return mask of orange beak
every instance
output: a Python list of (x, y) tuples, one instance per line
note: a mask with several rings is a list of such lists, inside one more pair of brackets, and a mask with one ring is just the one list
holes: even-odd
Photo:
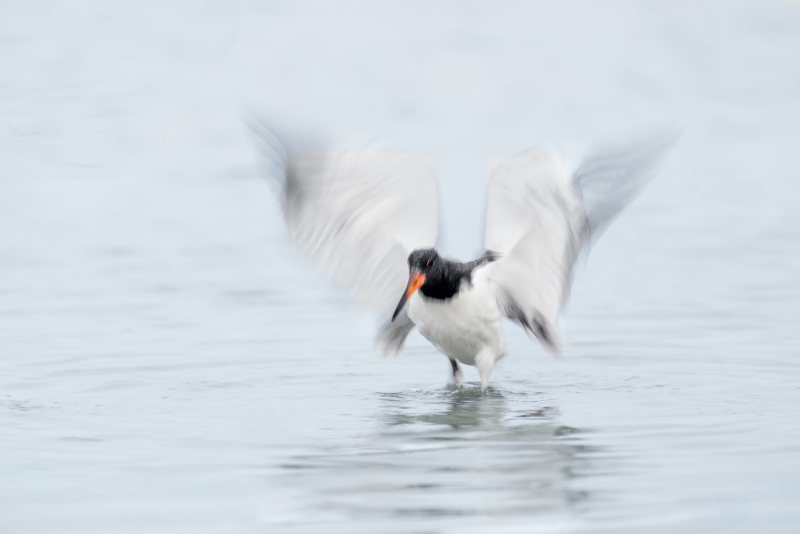
[(418, 289), (424, 284), (426, 276), (418, 271), (412, 270), (410, 274), (408, 283), (405, 292), (398, 305), (392, 317), (393, 322), (400, 312), (405, 304), (412, 295)]

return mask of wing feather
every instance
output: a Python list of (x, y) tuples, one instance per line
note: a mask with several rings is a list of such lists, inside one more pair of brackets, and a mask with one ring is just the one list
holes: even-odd
[(410, 154), (366, 148), (357, 150), (329, 151), (304, 151), (286, 156), (286, 151), (276, 145), (278, 139), (261, 125), (250, 126), (260, 138), (259, 147), (275, 168), (281, 169), (284, 219), (289, 234), (349, 292), (365, 306), (391, 315), (408, 279), (407, 257), (413, 249), (433, 247), (436, 243), (438, 218), (434, 167), (430, 158)]
[(534, 148), (522, 157), (499, 160), (490, 163), (486, 223), (485, 247), (500, 258), (486, 267), (488, 276), (496, 291), (499, 304), (504, 314), (531, 332), (556, 356), (561, 355), (561, 344), (557, 326), (558, 315), (570, 292), (574, 264), (581, 251), (602, 232), (627, 203), (636, 196), (647, 181), (654, 176), (659, 162), (679, 137), (675, 132), (657, 136), (637, 145), (598, 152), (586, 158), (576, 172), (572, 173), (564, 161), (552, 150), (542, 147)]

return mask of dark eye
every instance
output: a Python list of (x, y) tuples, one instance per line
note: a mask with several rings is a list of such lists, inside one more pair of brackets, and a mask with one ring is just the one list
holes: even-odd
[(430, 267), (432, 263), (432, 260), (430, 259), (428, 259), (426, 263), (426, 267)]

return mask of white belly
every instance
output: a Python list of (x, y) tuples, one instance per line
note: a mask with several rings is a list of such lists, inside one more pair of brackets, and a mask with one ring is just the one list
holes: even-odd
[(501, 327), (501, 316), (496, 299), (485, 279), (481, 269), (474, 273), (472, 285), (462, 281), (462, 286), (457, 296), (446, 300), (427, 298), (418, 291), (408, 301), (408, 314), (412, 321), (416, 324), (423, 336), (449, 357), (469, 365), (475, 365), (475, 357), (482, 351), (491, 355), (494, 361), (498, 360), (504, 355), (504, 350)]

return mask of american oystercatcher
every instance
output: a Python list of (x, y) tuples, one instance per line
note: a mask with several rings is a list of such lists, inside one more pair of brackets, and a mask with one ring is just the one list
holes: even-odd
[(478, 259), (464, 263), (443, 258), (434, 248), (437, 238), (437, 199), (432, 160), (425, 157), (370, 148), (333, 151), (288, 151), (271, 130), (256, 120), (251, 125), (258, 144), (281, 185), (285, 224), (292, 237), (362, 304), (391, 316), (377, 333), (376, 346), (385, 356), (397, 353), (414, 327), (451, 361), (452, 385), (463, 386), (462, 364), (476, 366), (485, 392), (495, 363), (505, 355), (501, 319), (510, 318), (536, 337), (548, 351), (559, 358), (562, 350), (556, 320), (570, 290), (573, 265), (580, 254), (654, 174), (663, 156), (678, 138), (672, 133), (650, 138), (631, 147), (595, 153), (583, 159), (573, 173), (556, 147), (536, 147), (520, 157), (496, 160), (490, 166), (484, 245), (486, 252)]

